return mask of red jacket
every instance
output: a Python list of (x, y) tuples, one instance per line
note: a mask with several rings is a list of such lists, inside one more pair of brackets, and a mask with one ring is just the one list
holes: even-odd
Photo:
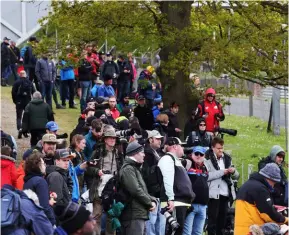
[(1, 169), (1, 189), (5, 183), (13, 186), (14, 187), (16, 187), (17, 173), (16, 174), (15, 160), (11, 157), (1, 155), (0, 163)]
[(86, 56), (86, 60), (90, 62), (92, 66), (93, 70), (92, 71), (93, 74), (96, 74), (100, 65), (100, 61), (99, 60), (98, 55), (94, 54), (96, 53), (91, 53), (91, 55), (90, 56)]
[(17, 175), (16, 188), (20, 190), (23, 190), (24, 180), (25, 173), (24, 171), (24, 167), (25, 161), (22, 161), (18, 167), (17, 170)]
[(110, 109), (111, 113), (112, 116), (115, 121), (120, 115), (120, 112), (118, 111), (116, 107), (112, 109)]
[[(199, 118), (204, 117), (206, 122), (206, 131), (213, 132), (215, 132), (219, 127), (219, 120), (217, 120), (216, 115), (216, 113), (219, 117), (220, 121), (223, 121), (225, 117), (224, 113), (223, 112), (221, 104), (214, 100), (210, 103), (208, 100), (204, 100), (198, 105), (197, 110), (197, 115), (195, 115)], [(206, 115), (207, 113), (207, 116), (203, 116)], [(204, 108), (205, 110), (202, 109)]]

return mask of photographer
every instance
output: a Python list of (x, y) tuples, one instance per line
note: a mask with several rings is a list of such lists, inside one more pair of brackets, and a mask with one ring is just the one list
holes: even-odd
[(236, 199), (236, 195), (234, 186), (232, 180), (236, 180), (239, 178), (239, 174), (232, 164), (232, 160), (230, 156), (224, 152), (223, 148), (224, 144), (224, 140), (216, 136), (212, 141), (212, 148), (206, 152), (206, 159), (204, 163), (208, 171), (209, 176), (208, 178), (209, 192), (208, 215), (208, 235), (222, 235), (224, 230), (227, 212), (228, 208), (228, 203), (231, 196), (234, 201)]
[(225, 116), (223, 112), (222, 105), (218, 102), (215, 99), (216, 91), (212, 88), (210, 88), (206, 90), (205, 95), (205, 100), (198, 104), (196, 112), (196, 118), (204, 118), (206, 122), (207, 129), (205, 129), (209, 132), (213, 133), (218, 129), (220, 125), (219, 122), (224, 120)]
[[(122, 158), (119, 156), (115, 146), (117, 137), (114, 129), (112, 126), (106, 125), (104, 129), (103, 139), (103, 143), (99, 144), (93, 153), (90, 161), (95, 161), (97, 165), (88, 168), (86, 176), (91, 178), (92, 182), (89, 193), (90, 199), (93, 203), (93, 214), (96, 218), (97, 225), (96, 228), (99, 235), (100, 233), (100, 227), (102, 211), (103, 206), (100, 197), (103, 189), (108, 180), (118, 173), (122, 164)], [(111, 230), (111, 221), (107, 217), (106, 230), (106, 234), (114, 234)]]
[(173, 212), (175, 208), (177, 222), (180, 223), (178, 227), (175, 234), (182, 234), (182, 232), (187, 213), (187, 209), (190, 207), (195, 195), (192, 189), (191, 182), (188, 175), (186, 170), (183, 166), (180, 159), (184, 154), (180, 139), (175, 137), (169, 137), (165, 143), (166, 147), (166, 153), (159, 161), (158, 165), (162, 178), (160, 193), (161, 206), (166, 208), (169, 212)]
[(188, 138), (187, 142), (187, 146), (189, 147), (200, 146), (204, 147), (209, 148), (211, 147), (212, 135), (209, 134), (206, 130), (206, 123), (204, 118), (201, 118), (197, 120), (197, 126), (198, 130), (196, 131), (192, 131), (187, 138)]

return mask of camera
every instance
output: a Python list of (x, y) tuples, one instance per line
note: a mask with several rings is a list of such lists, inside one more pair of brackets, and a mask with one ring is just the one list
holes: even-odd
[(97, 163), (98, 161), (96, 158), (95, 160), (87, 161), (87, 165), (90, 167), (97, 167)]
[(106, 170), (102, 172), (104, 173), (102, 174), (112, 174), (112, 172), (108, 170)]
[(237, 134), (237, 130), (231, 129), (222, 128), (218, 128), (217, 130), (221, 135), (226, 134), (234, 136), (238, 135)]
[(162, 213), (165, 217), (167, 222), (170, 226), (170, 228), (173, 230), (171, 231), (176, 231), (180, 226), (176, 220), (175, 219), (170, 212), (169, 212), (167, 207), (161, 209), (161, 215)]

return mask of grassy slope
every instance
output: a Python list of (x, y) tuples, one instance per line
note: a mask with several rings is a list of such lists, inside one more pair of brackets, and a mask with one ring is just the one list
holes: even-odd
[[(256, 171), (257, 167), (257, 164), (260, 158), (268, 155), (271, 147), (276, 144), (281, 145), (285, 150), (285, 132), (284, 127), (281, 131), (281, 136), (274, 136), (266, 132), (267, 123), (257, 118), (251, 117), (244, 117), (232, 115), (227, 115), (225, 120), (222, 124), (222, 127), (226, 128), (237, 129), (239, 134), (235, 137), (226, 135), (224, 138), (225, 142), (225, 150), (232, 153), (233, 161), (241, 174), (241, 166), (243, 161), (244, 167), (244, 178), (246, 181), (247, 175), (247, 164), (253, 164)], [(56, 110), (53, 102), (56, 121), (60, 127), (59, 133), (67, 132), (69, 135), (77, 123), (77, 121), (79, 114), (79, 109), (71, 110), (73, 109)], [(1, 89), (2, 92), (1, 97), (7, 98), (11, 99), (11, 87)], [(79, 100), (75, 100), (78, 104), (79, 108)], [(250, 157), (253, 155), (257, 156), (254, 158)]]

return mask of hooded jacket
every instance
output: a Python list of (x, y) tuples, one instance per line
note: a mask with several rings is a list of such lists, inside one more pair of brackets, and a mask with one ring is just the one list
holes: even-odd
[(235, 222), (234, 235), (243, 235), (249, 233), (249, 227), (252, 225), (262, 225), (269, 222), (282, 223), (288, 223), (288, 218), (284, 217), (282, 214), (277, 212), (273, 205), (273, 202), (270, 193), (272, 190), (271, 186), (268, 183), (263, 176), (258, 173), (254, 173), (250, 176), (249, 180), (242, 185), (238, 192), (236, 203), (235, 216)]
[(16, 187), (17, 176), (15, 164), (15, 159), (14, 159), (11, 157), (3, 155), (1, 155), (0, 163), (1, 167), (1, 189), (5, 183), (13, 186), (14, 187)]
[(17, 175), (16, 188), (20, 190), (23, 190), (24, 183), (24, 179), (25, 175), (24, 168), (25, 161), (23, 160), (22, 160), (18, 167), (16, 173), (17, 171)]
[(9, 65), (10, 65), (11, 61), (10, 62), (10, 57), (11, 55), (10, 56), (9, 46), (8, 48), (9, 44), (7, 44), (4, 42), (2, 42), (1, 45), (1, 67), (5, 67)]
[[(210, 148), (213, 137), (205, 131), (195, 130), (197, 131), (193, 131), (189, 134), (187, 142), (187, 146), (191, 147), (196, 146), (200, 146)], [(197, 126), (199, 129), (199, 125), (201, 122), (205, 122), (205, 119), (201, 118), (197, 120)]]
[(126, 158), (122, 167), (120, 171), (120, 187), (125, 189), (127, 191), (130, 198), (129, 203), (125, 207), (121, 215), (121, 221), (138, 220), (148, 220), (149, 210), (152, 206), (151, 203), (157, 200), (148, 194), (147, 188), (141, 174), (140, 170), (141, 164), (137, 162), (130, 158)]
[(107, 73), (108, 74), (109, 74), (112, 78), (115, 73), (117, 77), (113, 78), (113, 84), (117, 84), (117, 78), (119, 75), (119, 69), (117, 64), (113, 61), (106, 61), (101, 68), (101, 75), (102, 81)]
[(50, 121), (54, 121), (54, 119), (52, 111), (50, 107), (47, 103), (44, 103), (43, 99), (33, 99), (25, 108), (22, 124), (23, 133), (24, 132), (39, 129), (46, 129), (46, 123)]
[(56, 222), (53, 210), (49, 203), (49, 194), (48, 185), (42, 174), (30, 173), (24, 177), (24, 189), (30, 189), (34, 192), (35, 192), (39, 200), (41, 208), (42, 206), (43, 208), (45, 213), (52, 225), (56, 225)]
[[(21, 105), (23, 108), (24, 109), (27, 104), (31, 101), (31, 96), (35, 91), (35, 89), (31, 81), (27, 78), (20, 78), (22, 79), (18, 79), (13, 85), (12, 90), (12, 97), (13, 103), (17, 105)], [(30, 86), (30, 94), (24, 95), (19, 92), (21, 88), (21, 86), (28, 87)]]
[(56, 205), (59, 204), (64, 204), (69, 202), (72, 198), (73, 182), (69, 174), (69, 170), (66, 170), (54, 165), (51, 165), (46, 167), (46, 179), (49, 187), (49, 191), (51, 192), (55, 192), (57, 195), (57, 201)]

